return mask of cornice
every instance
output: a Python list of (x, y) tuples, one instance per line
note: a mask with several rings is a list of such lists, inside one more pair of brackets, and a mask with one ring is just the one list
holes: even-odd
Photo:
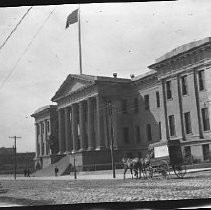
[[(131, 83), (132, 87), (141, 85), (145, 85), (146, 83), (150, 85), (157, 82), (158, 81), (157, 77), (158, 79), (157, 73), (149, 76), (147, 76), (138, 80), (134, 81)], [(148, 83), (152, 82), (151, 83), (151, 84)]]
[(205, 51), (206, 49), (211, 47), (211, 43), (205, 43), (204, 45), (193, 48), (187, 51), (183, 52), (171, 57), (166, 59), (159, 62), (157, 62), (149, 66), (148, 67), (148, 68), (153, 69), (157, 71), (159, 71), (160, 68), (167, 65), (172, 65), (172, 63), (177, 62), (179, 59), (180, 61), (189, 56), (194, 54), (198, 54), (200, 50), (201, 51)]
[(72, 104), (77, 103), (83, 100), (87, 100), (88, 98), (97, 96), (98, 95), (97, 90), (93, 87), (95, 86), (91, 86), (94, 88), (92, 89), (83, 89), (83, 91), (80, 91), (80, 95), (79, 93), (70, 95), (68, 95), (64, 97), (58, 101), (58, 109), (66, 107), (71, 105)]
[(211, 66), (211, 60), (209, 59), (203, 59), (205, 60), (200, 60), (199, 62), (192, 64), (190, 64), (186, 66), (179, 69), (177, 69), (173, 71), (169, 71), (169, 72), (162, 75), (163, 74), (158, 75), (158, 80), (166, 79), (167, 78), (174, 77), (178, 74), (181, 74), (185, 72), (188, 73), (194, 70), (194, 69), (198, 69), (202, 68), (200, 69), (207, 68), (209, 66)]
[(90, 88), (94, 86), (95, 85), (97, 84), (93, 83), (89, 85), (86, 85), (80, 88), (73, 92), (71, 92), (67, 94), (53, 99), (54, 98), (50, 99), (54, 102), (60, 103), (59, 102), (59, 101), (68, 97), (73, 97), (79, 94), (85, 90)]

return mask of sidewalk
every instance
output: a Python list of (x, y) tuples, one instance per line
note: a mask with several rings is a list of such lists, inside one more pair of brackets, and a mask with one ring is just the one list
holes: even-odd
[[(96, 172), (98, 173), (92, 172), (96, 174), (86, 174), (83, 172), (81, 172), (77, 173), (77, 180), (104, 180), (108, 179), (112, 180), (113, 178), (112, 170), (108, 170), (106, 171), (98, 171)], [(53, 177), (55, 176), (47, 177), (27, 177), (19, 176), (15, 179), (20, 180), (74, 180), (74, 172), (70, 172), (72, 173), (69, 175), (61, 176)], [(211, 168), (198, 168), (196, 169), (189, 169), (188, 168), (187, 173), (191, 173), (205, 171), (210, 171), (211, 169)], [(123, 179), (123, 171), (122, 169), (118, 169), (117, 171), (116, 169), (116, 178), (114, 179)], [(5, 175), (6, 176), (0, 176), (0, 180), (14, 180), (14, 177)], [(126, 174), (126, 178), (131, 178), (131, 175), (129, 171)], [(174, 175), (174, 172), (172, 171), (169, 173)]]

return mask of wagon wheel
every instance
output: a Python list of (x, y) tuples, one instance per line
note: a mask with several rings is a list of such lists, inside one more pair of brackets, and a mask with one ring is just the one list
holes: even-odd
[(174, 172), (178, 178), (183, 178), (185, 176), (186, 172), (186, 165), (174, 165), (173, 168)]
[(162, 161), (160, 167), (160, 172), (165, 179), (169, 178), (168, 177), (169, 174), (170, 176), (170, 173), (169, 166), (167, 161)]
[(149, 166), (148, 169), (149, 174), (148, 172), (149, 175), (149, 178), (153, 178), (153, 176), (154, 170), (152, 166)]
[(153, 178), (153, 171), (154, 173), (153, 168), (150, 164), (149, 166), (144, 168), (143, 173), (144, 171), (144, 177), (148, 179), (149, 178)]

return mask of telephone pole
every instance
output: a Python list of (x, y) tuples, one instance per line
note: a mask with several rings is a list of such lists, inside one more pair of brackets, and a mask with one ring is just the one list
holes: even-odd
[(111, 141), (110, 148), (111, 152), (112, 168), (113, 174), (113, 178), (116, 178), (115, 172), (115, 168), (114, 155), (114, 144), (113, 133), (113, 129), (112, 114), (112, 105), (111, 101), (107, 101), (108, 111), (108, 113), (110, 117), (110, 121), (111, 137)]
[(8, 138), (13, 138), (14, 140), (14, 160), (15, 158), (14, 163), (14, 178), (16, 181), (16, 170), (17, 166), (16, 159), (16, 140), (17, 138), (21, 138), (22, 137), (12, 136), (14, 137), (10, 137)]

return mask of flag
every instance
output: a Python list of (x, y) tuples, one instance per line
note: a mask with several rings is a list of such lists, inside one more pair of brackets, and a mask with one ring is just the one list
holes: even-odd
[(78, 21), (78, 9), (74, 10), (67, 18), (66, 24), (66, 28), (70, 27), (68, 26), (75, 23)]

